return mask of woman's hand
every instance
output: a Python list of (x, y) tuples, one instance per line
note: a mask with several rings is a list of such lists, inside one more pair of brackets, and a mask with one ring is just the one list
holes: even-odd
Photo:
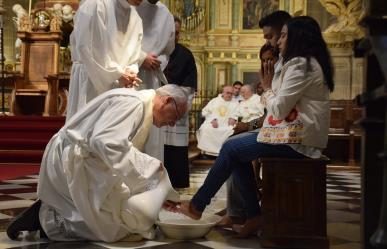
[(274, 61), (272, 60), (268, 60), (268, 61), (263, 63), (261, 70), (262, 88), (265, 90), (269, 88), (271, 88), (274, 75)]

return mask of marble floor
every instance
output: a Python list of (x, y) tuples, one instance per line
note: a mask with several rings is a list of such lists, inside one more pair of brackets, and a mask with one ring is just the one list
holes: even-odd
[[(116, 243), (76, 242), (72, 243), (66, 242), (52, 242), (36, 239), (36, 234), (31, 233), (23, 235), (23, 239), (16, 241), (11, 241), (4, 232), (10, 220), (15, 216), (33, 203), (36, 198), (37, 175), (30, 175), (16, 179), (0, 182), (0, 249), (4, 248), (25, 249), (33, 249), (54, 248), (58, 249), (71, 248), (93, 249), (114, 248), (141, 248), (178, 249), (182, 248), (187, 249), (199, 249), (212, 248), (216, 249), (231, 248), (261, 248), (258, 242), (258, 237), (252, 237), (248, 239), (234, 239), (232, 231), (218, 228), (212, 230), (205, 238), (189, 241), (182, 241), (172, 240), (164, 237), (159, 230), (154, 241), (145, 240), (140, 242), (120, 242)], [(331, 249), (360, 249), (360, 175), (359, 171), (348, 171), (328, 170), (327, 177), (327, 226)], [(182, 198), (190, 198), (196, 191), (203, 181), (208, 171), (208, 167), (193, 166), (191, 169), (191, 188), (180, 191)], [(225, 206), (225, 187), (222, 187), (210, 205), (206, 212), (216, 212), (222, 210)]]

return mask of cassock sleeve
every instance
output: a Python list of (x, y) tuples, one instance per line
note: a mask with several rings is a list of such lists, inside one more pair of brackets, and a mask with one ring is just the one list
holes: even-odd
[(96, 2), (93, 9), (88, 10), (84, 8), (77, 13), (76, 24), (76, 31), (74, 32), (76, 43), (75, 48), (79, 55), (79, 60), (86, 68), (87, 73), (92, 83), (97, 90), (103, 91), (107, 88), (105, 84), (111, 84), (116, 80), (124, 73), (124, 69), (116, 62), (112, 58), (111, 54), (112, 44), (111, 39), (113, 30), (108, 30), (106, 24), (106, 8), (101, 4)]
[(101, 115), (97, 122), (90, 138), (90, 146), (92, 151), (97, 154), (110, 169), (117, 175), (122, 178), (123, 182), (128, 186), (137, 186), (147, 184), (148, 180), (157, 172), (161, 164), (159, 160), (141, 152), (133, 146), (131, 139), (135, 136), (136, 132), (142, 124), (144, 112), (142, 102), (135, 98), (131, 97), (123, 97), (121, 96), (104, 103), (109, 105)]
[(202, 110), (202, 117), (204, 117), (205, 118), (207, 122), (211, 122), (212, 120), (217, 118), (215, 114), (214, 115), (213, 110), (215, 107), (216, 103), (216, 99), (212, 99)]

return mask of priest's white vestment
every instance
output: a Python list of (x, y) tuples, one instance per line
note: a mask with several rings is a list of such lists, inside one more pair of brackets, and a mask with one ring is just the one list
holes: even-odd
[[(94, 99), (72, 117), (65, 125), (50, 141), (46, 148), (41, 165), (38, 187), (38, 197), (43, 202), (40, 211), (40, 222), (48, 237), (53, 240), (78, 240), (82, 239), (111, 242), (119, 240), (132, 233), (137, 233), (147, 238), (152, 238), (155, 234), (152, 226), (144, 228), (137, 218), (139, 214), (128, 208), (128, 201), (132, 196), (154, 189), (160, 178), (160, 161), (141, 152), (153, 121), (153, 99), (155, 95), (155, 90), (137, 91), (133, 89), (119, 88), (105, 92)], [(159, 207), (154, 206), (156, 213), (161, 209), (161, 203)]]
[(241, 122), (248, 122), (255, 119), (262, 117), (264, 114), (264, 105), (260, 103), (260, 96), (256, 94), (253, 94), (250, 98), (246, 100), (242, 100), (239, 104), (239, 110), (238, 117), (241, 117)]
[[(239, 103), (234, 100), (229, 101), (225, 101), (221, 95), (220, 95), (213, 99), (203, 108), (202, 112), (202, 116), (206, 118), (204, 122), (199, 129), (196, 134), (198, 142), (198, 148), (206, 154), (214, 155), (218, 155), (221, 147), (223, 143), (229, 136), (233, 134), (233, 126), (228, 125), (229, 118), (237, 120), (237, 118)], [(215, 118), (219, 124), (218, 128), (214, 128), (211, 123)]]
[[(140, 61), (140, 65), (149, 53), (155, 54), (161, 62), (160, 69), (154, 70), (148, 70), (140, 67), (139, 77), (143, 80), (143, 82), (138, 89), (156, 89), (163, 85), (160, 80), (165, 78), (163, 71), (168, 63), (169, 57), (173, 51), (175, 46), (175, 25), (173, 16), (165, 5), (160, 2), (153, 4), (149, 3), (148, 0), (143, 0), (142, 2), (136, 9), (143, 22), (143, 32), (142, 49)], [(150, 155), (164, 162), (164, 147), (160, 145), (165, 143), (165, 135), (163, 129), (153, 126), (150, 132), (148, 141), (145, 146), (145, 152)]]
[(142, 27), (142, 22), (134, 7), (129, 4), (126, 0), (84, 0), (77, 11), (74, 20), (74, 29), (70, 38), (71, 53), (73, 62), (69, 87), (66, 121), (70, 119), (74, 114), (88, 102), (100, 94), (119, 85), (117, 81), (128, 67), (138, 73), (138, 64), (141, 52), (141, 42), (143, 34)]

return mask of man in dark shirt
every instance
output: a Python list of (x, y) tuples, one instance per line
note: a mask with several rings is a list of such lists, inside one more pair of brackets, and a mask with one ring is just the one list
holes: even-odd
[[(166, 127), (166, 137), (164, 149), (164, 163), (169, 175), (173, 187), (178, 188), (184, 188), (189, 187), (189, 170), (188, 153), (189, 131), (189, 116), (187, 112), (183, 118), (177, 121), (175, 127)], [(175, 84), (181, 86), (186, 92), (188, 96), (189, 106), (191, 104), (194, 92), (197, 88), (197, 71), (195, 61), (192, 52), (182, 45), (178, 43), (179, 39), (181, 22), (179, 18), (174, 17), (175, 23), (175, 49), (171, 55), (167, 66), (164, 73), (169, 83)]]

